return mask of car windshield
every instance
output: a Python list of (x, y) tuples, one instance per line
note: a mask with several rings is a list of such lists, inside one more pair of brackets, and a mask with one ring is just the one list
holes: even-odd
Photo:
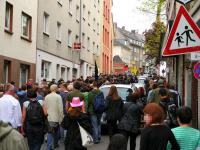
[[(129, 92), (126, 91), (131, 88), (119, 87), (117, 87), (117, 90), (119, 95), (122, 99), (123, 100), (125, 101), (127, 96), (128, 96)], [(110, 87), (103, 87), (105, 88), (100, 88), (100, 89), (103, 93), (105, 98), (106, 97), (107, 97)]]
[(140, 79), (139, 78), (138, 83), (145, 84), (145, 80), (144, 79)]

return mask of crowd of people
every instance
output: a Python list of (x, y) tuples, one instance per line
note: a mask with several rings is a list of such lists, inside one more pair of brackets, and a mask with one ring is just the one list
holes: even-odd
[[(83, 143), (80, 127), (82, 127), (86, 132), (92, 136), (93, 143), (97, 144), (101, 143), (101, 122), (102, 114), (105, 114), (110, 142), (107, 149), (110, 150), (126, 150), (129, 138), (130, 138), (130, 149), (135, 150), (136, 146), (136, 137), (141, 134), (140, 146), (140, 150), (161, 150), (165, 149), (182, 150), (195, 150), (200, 147), (200, 132), (191, 127), (192, 113), (191, 108), (182, 106), (180, 97), (174, 87), (168, 85), (164, 78), (157, 77), (151, 77), (145, 81), (145, 86), (134, 90), (127, 90), (128, 94), (125, 101), (121, 98), (115, 85), (114, 84), (131, 84), (137, 82), (137, 77), (129, 75), (100, 75), (98, 80), (93, 77), (89, 77), (85, 80), (81, 77), (76, 80), (66, 82), (61, 78), (57, 83), (54, 78), (50, 83), (44, 79), (39, 83), (34, 83), (32, 79), (19, 88), (13, 82), (6, 84), (0, 84), (0, 149), (5, 150), (40, 150), (47, 136), (46, 150), (51, 150), (57, 148), (62, 141), (65, 146), (65, 150), (87, 150), (87, 148)], [(104, 96), (99, 87), (105, 84), (112, 84), (107, 95)], [(24, 141), (27, 137), (27, 143)]]

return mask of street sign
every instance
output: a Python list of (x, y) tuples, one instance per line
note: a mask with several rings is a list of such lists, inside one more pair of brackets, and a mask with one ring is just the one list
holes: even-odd
[(199, 80), (200, 80), (200, 62), (198, 62), (194, 67), (193, 74), (194, 72), (194, 77)]
[(80, 49), (81, 49), (81, 43), (76, 43), (76, 41), (73, 45), (73, 48), (77, 50)]
[(200, 30), (194, 22), (184, 7), (185, 6), (181, 6), (178, 13), (176, 17), (170, 33), (165, 47), (163, 51), (163, 56), (167, 56), (184, 54), (187, 53), (196, 52), (200, 51)]
[(179, 2), (183, 4), (186, 4), (192, 1), (193, 0), (177, 0), (175, 1)]
[(191, 53), (191, 60), (194, 61), (200, 61), (200, 53)]

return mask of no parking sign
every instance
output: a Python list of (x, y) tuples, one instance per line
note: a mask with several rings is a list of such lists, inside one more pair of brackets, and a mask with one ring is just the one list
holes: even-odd
[(194, 77), (199, 80), (200, 80), (200, 62), (198, 62), (194, 67), (193, 74), (194, 72)]

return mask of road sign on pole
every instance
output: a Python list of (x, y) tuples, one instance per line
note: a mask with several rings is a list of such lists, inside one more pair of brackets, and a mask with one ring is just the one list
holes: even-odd
[(179, 2), (183, 4), (186, 4), (192, 1), (193, 0), (177, 0), (175, 1)]
[(187, 53), (196, 52), (200, 51), (200, 30), (194, 22), (184, 7), (185, 6), (181, 6), (178, 13), (176, 17), (170, 33), (165, 47), (163, 51), (163, 56), (167, 56), (184, 54)]
[(198, 62), (194, 67), (193, 74), (194, 72), (194, 77), (199, 80), (200, 80), (200, 62)]

